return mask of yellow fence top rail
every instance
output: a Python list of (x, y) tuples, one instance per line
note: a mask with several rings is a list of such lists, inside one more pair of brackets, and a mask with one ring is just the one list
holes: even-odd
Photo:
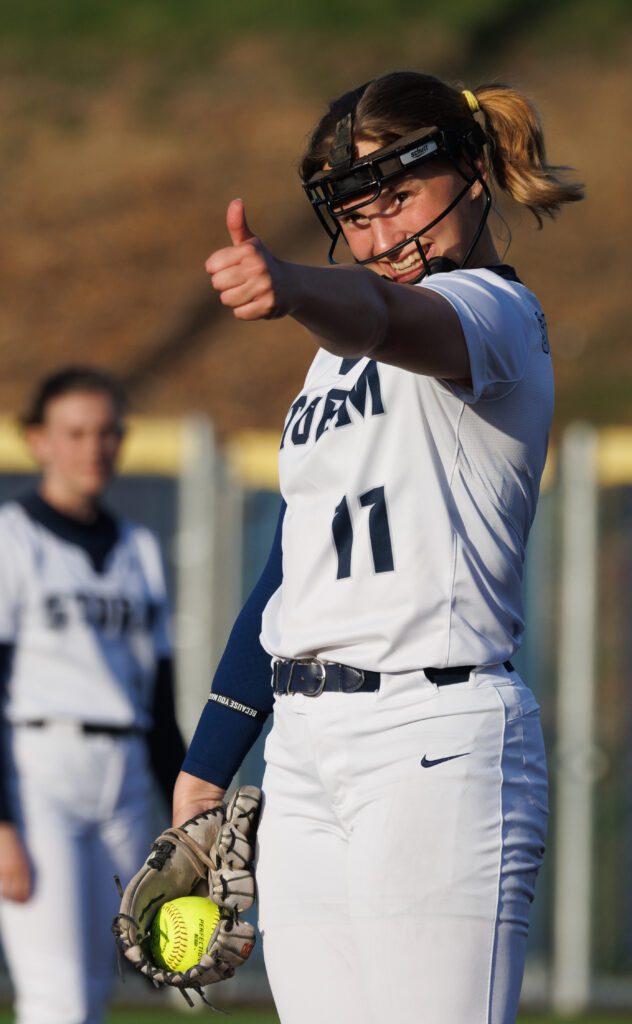
[[(130, 417), (120, 463), (120, 472), (132, 475), (178, 475), (187, 456), (187, 419), (182, 417)], [(245, 488), (278, 490), (278, 468), (277, 464), (280, 435), (279, 431), (251, 430), (235, 434), (226, 444), (224, 452), (236, 478)], [(632, 485), (632, 427), (609, 427), (598, 430), (598, 482), (603, 487)], [(0, 472), (31, 473), (37, 470), (17, 423), (5, 416), (0, 419)], [(556, 478), (556, 451), (551, 450), (542, 482), (543, 489), (550, 487)]]
[[(121, 473), (132, 474), (177, 475), (182, 464), (185, 443), (183, 418), (158, 418), (130, 417), (127, 422), (127, 433), (122, 449), (119, 469)], [(14, 420), (5, 417), (0, 419), (0, 472), (32, 473), (37, 471), (37, 466), (32, 458), (20, 428)]]
[(632, 427), (610, 427), (600, 430), (598, 436), (598, 479), (601, 486), (621, 486), (632, 483)]
[(245, 431), (233, 436), (227, 447), (227, 455), (236, 477), (244, 487), (278, 490), (279, 485), (278, 468), (278, 456), (281, 433), (274, 431)]

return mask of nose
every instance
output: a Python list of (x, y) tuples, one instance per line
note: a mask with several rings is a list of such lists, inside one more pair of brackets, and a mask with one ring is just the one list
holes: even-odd
[(89, 461), (95, 464), (101, 463), (106, 456), (107, 452), (107, 441), (96, 432), (87, 436), (84, 448), (84, 454)]
[(377, 216), (371, 221), (372, 232), (373, 254), (375, 256), (394, 247), (399, 243), (405, 242), (406, 234), (391, 218), (383, 216)]

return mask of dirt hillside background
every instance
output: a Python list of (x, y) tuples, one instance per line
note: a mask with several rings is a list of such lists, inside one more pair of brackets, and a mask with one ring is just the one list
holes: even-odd
[[(66, 362), (88, 361), (114, 369), (129, 383), (134, 411), (156, 414), (207, 411), (222, 437), (248, 427), (278, 427), (314, 351), (308, 338), (289, 320), (240, 326), (218, 305), (204, 278), (204, 256), (225, 241), (224, 210), (231, 196), (244, 196), (251, 224), (277, 255), (312, 263), (324, 261), (327, 243), (301, 193), (295, 168), (306, 137), (325, 102), (343, 89), (393, 67), (420, 67), (472, 87), (491, 78), (516, 83), (535, 98), (543, 115), (551, 160), (572, 165), (587, 187), (588, 199), (539, 232), (528, 214), (504, 210), (513, 238), (507, 258), (541, 298), (549, 319), (558, 383), (557, 430), (577, 416), (601, 423), (632, 422), (630, 332), (631, 145), (629, 136), (631, 35), (620, 4), (604, 2), (600, 22), (588, 4), (487, 3), (488, 20), (466, 20), (466, 6), (454, 3), (455, 21), (430, 21), (399, 0), (386, 29), (373, 2), (364, 7), (376, 21), (358, 32), (358, 4), (349, 3), (357, 19), (332, 32), (333, 4), (328, 25), (276, 23), (263, 32), (256, 22), (214, 27), (209, 4), (191, 3), (189, 28), (166, 17), (148, 32), (130, 20), (130, 7), (147, 14), (148, 4), (111, 5), (112, 24), (55, 21), (43, 3), (33, 3), (31, 22), (9, 19), (0, 42), (0, 108), (3, 142), (0, 160), (3, 202), (0, 327), (0, 410), (17, 412), (35, 377)], [(78, 12), (71, 0), (55, 9)]]

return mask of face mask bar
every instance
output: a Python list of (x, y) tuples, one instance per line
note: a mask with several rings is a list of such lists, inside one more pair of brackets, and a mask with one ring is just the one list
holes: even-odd
[[(473, 162), (487, 140), (482, 129), (476, 122), (464, 132), (443, 131), (433, 127), (416, 132), (353, 163), (327, 171), (320, 172), (303, 185), (319, 220), (331, 240), (328, 256), (329, 264), (337, 264), (335, 252), (339, 241), (344, 235), (339, 219), (375, 201), (381, 193), (384, 183), (440, 156), (448, 159), (466, 183), (449, 205), (432, 221), (400, 243), (366, 260), (355, 260), (356, 264), (364, 266), (392, 256), (414, 241), (424, 268), (416, 280), (433, 273), (465, 267), (481, 235), (490, 211), (492, 198), (488, 185)], [(485, 206), (476, 232), (460, 264), (446, 257), (438, 257), (428, 260), (419, 239), (451, 212), (477, 180), (481, 185), (485, 198)], [(459, 158), (467, 162), (472, 173), (468, 177), (459, 164)]]
[[(414, 283), (429, 274), (463, 268), (467, 263), (483, 231), (491, 206), (492, 197), (487, 184), (480, 174), (474, 173), (471, 178), (465, 178), (466, 184), (441, 214), (418, 231), (396, 245), (370, 258), (353, 261), (360, 266), (365, 266), (385, 258), (389, 259), (406, 246), (414, 242), (424, 268), (416, 279), (409, 283)], [(480, 181), (485, 197), (485, 206), (477, 229), (463, 258), (459, 264), (448, 257), (435, 257), (429, 260), (424, 252), (420, 239), (424, 235), (449, 214), (465, 196), (476, 181)], [(332, 241), (328, 254), (328, 262), (333, 265), (338, 265), (339, 261), (335, 259), (335, 250), (344, 233), (339, 225), (336, 236)]]

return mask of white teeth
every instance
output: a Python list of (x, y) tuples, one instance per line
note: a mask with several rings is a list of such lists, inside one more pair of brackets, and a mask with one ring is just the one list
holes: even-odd
[(389, 261), (391, 265), (396, 272), (401, 273), (420, 264), (421, 260), (418, 254), (413, 253), (398, 262), (391, 260)]

